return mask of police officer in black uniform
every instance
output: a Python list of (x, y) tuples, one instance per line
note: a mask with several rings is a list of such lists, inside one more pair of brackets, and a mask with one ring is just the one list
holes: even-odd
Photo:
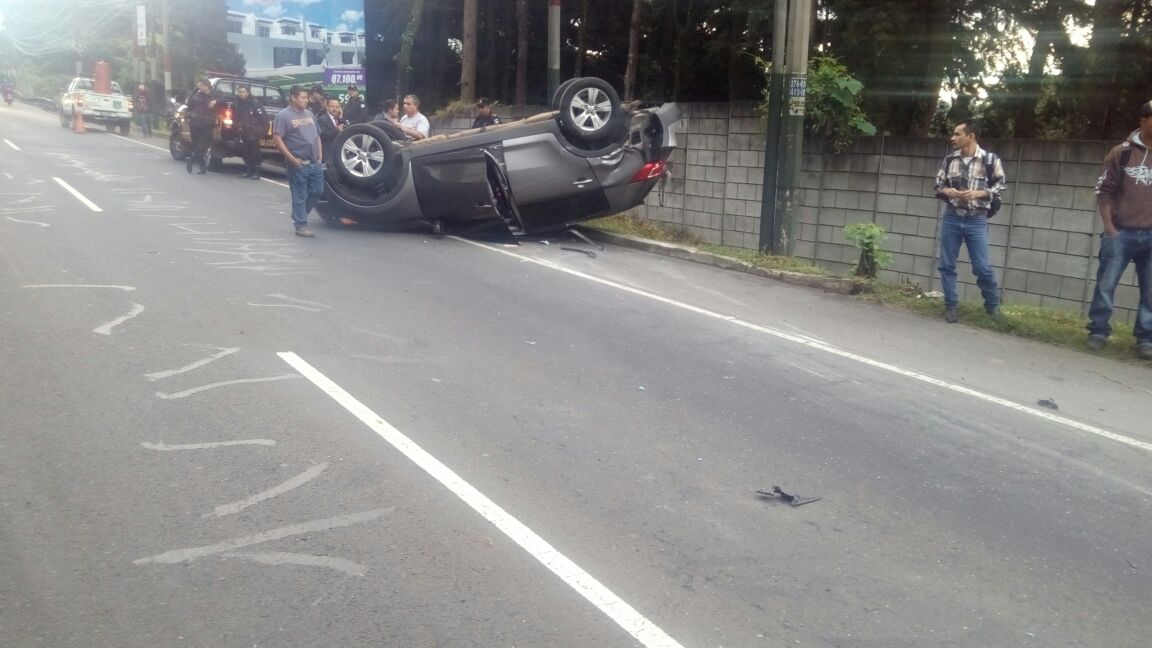
[(242, 84), (236, 88), (237, 98), (233, 105), (233, 117), (241, 137), (241, 143), (245, 169), (241, 176), (255, 180), (259, 180), (262, 161), (260, 147), (260, 139), (268, 134), (268, 119), (260, 101), (251, 94), (250, 85)]
[(366, 122), (368, 117), (367, 110), (364, 99), (359, 93), (357, 85), (349, 85), (347, 88), (348, 94), (343, 106), (343, 116), (348, 124), (356, 124)]
[(186, 168), (187, 172), (191, 174), (194, 161), (199, 165), (199, 174), (206, 174), (206, 156), (211, 143), (213, 131), (216, 119), (214, 110), (217, 100), (211, 93), (211, 85), (207, 79), (201, 79), (197, 84), (197, 88), (187, 100), (187, 113), (192, 143), (192, 155), (187, 159)]

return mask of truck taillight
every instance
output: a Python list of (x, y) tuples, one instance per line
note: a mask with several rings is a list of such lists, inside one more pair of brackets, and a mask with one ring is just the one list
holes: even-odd
[(226, 108), (222, 114), (222, 121), (225, 126), (231, 126), (233, 123), (233, 110), (230, 108)]
[(666, 161), (662, 160), (658, 160), (647, 163), (636, 172), (631, 179), (631, 183), (642, 182), (658, 178), (664, 174), (666, 170)]

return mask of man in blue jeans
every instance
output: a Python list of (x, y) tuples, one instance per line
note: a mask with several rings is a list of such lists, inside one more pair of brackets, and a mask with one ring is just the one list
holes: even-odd
[(1149, 151), (1152, 146), (1152, 100), (1140, 106), (1138, 127), (1127, 140), (1113, 148), (1105, 157), (1102, 174), (1097, 183), (1098, 210), (1103, 226), (1100, 243), (1097, 281), (1089, 313), (1088, 346), (1096, 350), (1104, 346), (1112, 332), (1110, 321), (1114, 305), (1114, 293), (1121, 276), (1130, 262), (1134, 264), (1140, 297), (1133, 333), (1136, 339), (1138, 355), (1146, 359), (1152, 359), (1152, 169)]
[(278, 112), (274, 120), (273, 131), (274, 143), (284, 157), (291, 194), (292, 215), (296, 236), (313, 237), (314, 233), (307, 226), (307, 217), (324, 193), (324, 178), (323, 151), (315, 116), (308, 108), (308, 91), (301, 86), (292, 86), (290, 93), (290, 105)]
[(991, 316), (999, 315), (999, 298), (997, 281), (990, 263), (987, 238), (989, 210), (993, 200), (1002, 194), (1006, 182), (1003, 166), (998, 155), (981, 149), (977, 143), (978, 129), (971, 120), (963, 120), (956, 125), (950, 142), (957, 148), (946, 156), (937, 175), (935, 186), (936, 196), (946, 203), (942, 218), (939, 267), (945, 302), (944, 320), (952, 324), (959, 320), (956, 264), (962, 242), (966, 245), (974, 274), (983, 297), (985, 310)]

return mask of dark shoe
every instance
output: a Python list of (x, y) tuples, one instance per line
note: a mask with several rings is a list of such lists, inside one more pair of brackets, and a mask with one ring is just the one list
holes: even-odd
[(1152, 360), (1152, 342), (1142, 342), (1137, 345), (1137, 352), (1140, 357), (1147, 360)]
[(945, 310), (944, 314), (944, 318), (946, 322), (951, 323), (955, 323), (959, 321), (960, 317), (957, 307), (950, 307)]
[(1088, 336), (1087, 345), (1090, 349), (1097, 350), (1102, 348), (1107, 344), (1108, 338), (1105, 336), (1097, 334), (1092, 334)]
[(989, 317), (993, 318), (997, 318), (1001, 316), (1001, 312), (999, 307), (995, 307), (991, 309), (986, 308), (986, 312)]
[(306, 227), (296, 228), (295, 233), (296, 235), (302, 237), (315, 237), (314, 233)]
[(251, 180), (259, 180), (261, 177), (259, 172), (254, 172), (248, 176)]

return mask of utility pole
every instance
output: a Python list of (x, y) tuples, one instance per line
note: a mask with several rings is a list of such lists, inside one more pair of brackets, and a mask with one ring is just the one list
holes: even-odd
[(162, 16), (163, 52), (164, 82), (164, 95), (161, 105), (166, 107), (168, 99), (172, 96), (172, 80), (170, 46), (171, 42), (169, 0), (161, 0)]
[(560, 83), (560, 39), (561, 5), (560, 0), (549, 0), (548, 31), (548, 104)]
[(801, 163), (806, 100), (806, 77), (810, 32), (811, 0), (776, 0), (773, 49), (773, 68), (771, 78), (768, 129), (766, 140), (759, 248), (781, 255), (792, 255), (795, 250), (794, 194), (796, 173)]

